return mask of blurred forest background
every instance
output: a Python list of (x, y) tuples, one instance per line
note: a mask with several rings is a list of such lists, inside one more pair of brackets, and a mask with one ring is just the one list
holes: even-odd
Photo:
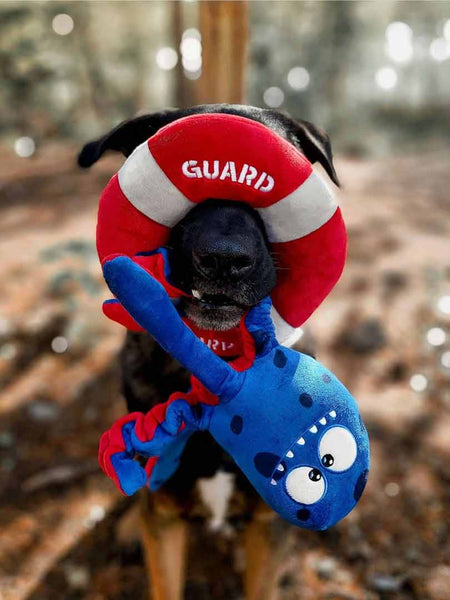
[[(324, 128), (331, 136), (343, 189), (339, 195), (349, 234), (349, 255), (345, 273), (333, 293), (307, 323), (300, 346), (314, 347), (318, 359), (338, 374), (359, 401), (372, 441), (372, 469), (367, 490), (358, 508), (338, 526), (323, 534), (279, 528), (284, 541), (276, 597), (282, 600), (447, 600), (450, 596), (449, 538), (450, 458), (450, 1), (388, 1), (369, 2), (257, 1), (248, 2), (248, 47), (243, 38), (246, 28), (236, 28), (233, 60), (222, 50), (211, 59), (211, 40), (202, 39), (202, 3), (198, 2), (50, 2), (4, 1), (0, 3), (0, 248), (2, 256), (0, 298), (0, 497), (3, 505), (0, 523), (1, 600), (116, 600), (146, 598), (145, 579), (134, 500), (121, 498), (96, 465), (98, 435), (123, 413), (116, 359), (124, 335), (120, 327), (101, 318), (100, 302), (107, 296), (94, 248), (97, 196), (123, 159), (111, 154), (87, 173), (75, 167), (80, 146), (131, 116), (166, 107), (240, 98), (241, 87), (208, 95), (208, 77), (245, 61), (244, 102), (285, 110)], [(205, 533), (206, 528), (195, 523), (188, 572), (187, 598), (242, 598), (240, 528), (235, 525), (224, 535)]]
[[(449, 2), (258, 2), (249, 3), (250, 23), (245, 99), (250, 104), (279, 108), (317, 123), (329, 132), (338, 151), (369, 154), (386, 154), (416, 145), (419, 137), (423, 144), (448, 141), (450, 129), (448, 102), (450, 91), (449, 65), (450, 45)], [(1, 135), (9, 145), (19, 136), (31, 137), (38, 148), (50, 140), (76, 140), (82, 142), (97, 135), (132, 115), (161, 107), (191, 105), (204, 100), (199, 80), (202, 68), (201, 37), (198, 28), (198, 2), (12, 2), (2, 2), (0, 23), (1, 47)]]

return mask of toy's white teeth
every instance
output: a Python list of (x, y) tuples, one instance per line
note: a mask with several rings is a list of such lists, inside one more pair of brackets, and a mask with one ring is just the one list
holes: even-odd
[[(320, 425), (324, 426), (328, 424), (327, 417), (322, 417), (317, 421)], [(309, 428), (309, 433), (315, 434), (319, 431), (317, 425), (314, 425)], [(304, 437), (300, 437), (297, 441), (297, 445), (304, 446), (306, 443)], [(294, 454), (292, 450), (288, 450), (285, 456), (290, 459), (294, 458)], [(336, 411), (333, 410), (328, 413), (331, 418), (335, 419), (337, 415)], [(278, 471), (282, 472), (286, 469), (280, 464), (276, 467)], [(274, 481), (273, 479), (271, 483)], [(276, 482), (272, 484), (276, 484)]]
[(270, 484), (276, 486), (277, 484), (277, 483), (275, 479), (271, 479)]
[(192, 294), (194, 298), (201, 300), (202, 296), (202, 294), (197, 290), (192, 289)]

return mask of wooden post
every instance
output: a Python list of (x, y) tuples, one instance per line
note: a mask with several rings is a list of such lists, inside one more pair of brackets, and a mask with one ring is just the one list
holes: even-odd
[(245, 69), (247, 58), (248, 21), (248, 6), (246, 1), (219, 1), (205, 0), (199, 3), (199, 12), (200, 30), (202, 37), (202, 72), (197, 89), (199, 103), (242, 103), (245, 98)]

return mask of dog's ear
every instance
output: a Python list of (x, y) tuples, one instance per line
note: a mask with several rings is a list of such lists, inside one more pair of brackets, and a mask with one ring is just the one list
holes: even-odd
[(333, 155), (329, 137), (326, 132), (307, 121), (303, 120), (296, 120), (295, 134), (305, 155), (311, 163), (319, 162), (332, 180), (339, 188), (340, 184), (333, 162)]
[(182, 111), (176, 109), (172, 109), (141, 116), (121, 123), (104, 136), (88, 143), (84, 146), (78, 156), (78, 165), (84, 168), (88, 168), (100, 159), (104, 152), (108, 150), (120, 152), (126, 157), (130, 155), (136, 147), (153, 135), (162, 127), (182, 116)]
[(329, 137), (326, 132), (317, 127), (313, 124), (304, 120), (295, 120), (283, 114), (284, 125), (287, 127), (290, 139), (305, 155), (311, 163), (317, 162), (321, 164), (333, 182), (340, 187), (340, 182), (334, 167), (333, 160), (333, 155)]

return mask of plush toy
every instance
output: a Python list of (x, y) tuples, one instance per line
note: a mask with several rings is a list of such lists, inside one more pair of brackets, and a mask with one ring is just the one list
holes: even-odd
[[(313, 172), (311, 164), (301, 152), (285, 139), (261, 123), (240, 116), (218, 113), (194, 115), (179, 119), (163, 128), (136, 149), (106, 187), (100, 200), (97, 230), (97, 247), (101, 262), (109, 255), (117, 253), (134, 257), (141, 252), (137, 262), (155, 262), (148, 254), (167, 243), (171, 229), (198, 203), (208, 199), (228, 199), (247, 203), (258, 211), (265, 225), (271, 249), (278, 258), (278, 282), (271, 296), (273, 302), (272, 315), (278, 341), (291, 345), (298, 337), (298, 329), (329, 293), (341, 274), (345, 262), (346, 235), (341, 213), (330, 191), (320, 176)], [(133, 329), (140, 328), (118, 305), (105, 308), (106, 314)]]
[[(296, 525), (312, 529), (326, 529), (348, 514), (359, 500), (367, 479), (369, 464), (369, 440), (354, 399), (334, 375), (312, 358), (282, 346), (277, 342), (270, 314), (270, 300), (266, 299), (248, 313), (245, 323), (256, 354), (250, 368), (237, 370), (217, 356), (183, 323), (163, 287), (143, 268), (126, 256), (113, 256), (104, 261), (103, 272), (109, 287), (127, 311), (170, 354), (195, 375), (194, 386), (190, 392), (173, 394), (166, 404), (157, 406), (147, 414), (132, 413), (119, 420), (101, 439), (99, 458), (102, 468), (125, 494), (131, 494), (149, 482), (150, 488), (157, 489), (175, 469), (187, 440), (194, 431), (207, 429), (233, 458), (265, 501), (284, 518)], [(134, 459), (136, 454), (152, 458), (145, 469)]]

